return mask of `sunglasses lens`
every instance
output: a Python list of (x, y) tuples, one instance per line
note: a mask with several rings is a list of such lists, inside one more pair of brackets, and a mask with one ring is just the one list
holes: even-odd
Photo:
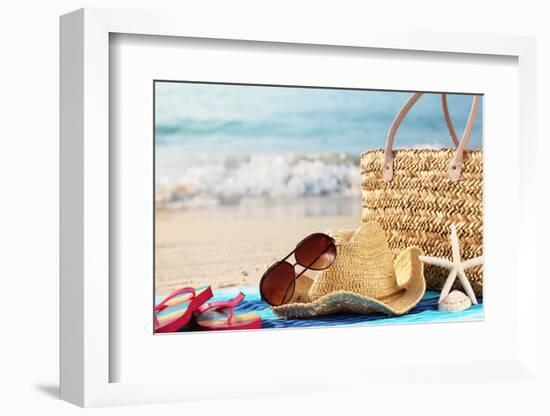
[(296, 260), (301, 266), (315, 270), (322, 270), (328, 268), (333, 263), (336, 256), (336, 248), (331, 238), (324, 234), (314, 234), (298, 245), (295, 251), (295, 256)]
[(295, 285), (295, 274), (294, 267), (290, 264), (286, 262), (280, 262), (267, 271), (262, 280), (260, 286), (260, 291), (264, 299), (272, 306), (278, 306), (287, 303), (294, 293)]

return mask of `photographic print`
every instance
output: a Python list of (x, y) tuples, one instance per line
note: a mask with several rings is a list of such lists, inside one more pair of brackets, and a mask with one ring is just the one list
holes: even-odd
[(154, 216), (155, 296), (153, 310), (155, 333), (194, 332), (483, 320), (483, 198), (482, 95), (350, 89), (170, 81), (154, 81)]

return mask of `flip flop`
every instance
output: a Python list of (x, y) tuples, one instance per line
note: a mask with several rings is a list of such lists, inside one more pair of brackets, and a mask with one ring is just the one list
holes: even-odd
[(195, 311), (213, 296), (213, 294), (210, 286), (202, 289), (196, 290), (190, 287), (184, 287), (173, 292), (155, 307), (155, 333), (163, 333), (176, 332), (188, 324), (191, 320)]
[(195, 316), (196, 325), (201, 329), (206, 330), (235, 330), (260, 329), (262, 321), (259, 315), (254, 313), (248, 313), (236, 315), (234, 314), (236, 306), (244, 299), (245, 295), (241, 291), (234, 299), (226, 301), (218, 301), (203, 305), (199, 307)]

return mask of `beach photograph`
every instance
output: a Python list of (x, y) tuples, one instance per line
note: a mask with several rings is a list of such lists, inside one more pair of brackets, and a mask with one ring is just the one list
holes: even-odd
[[(396, 186), (407, 161), (398, 157), (401, 148), (411, 152), (422, 173), (405, 209), (390, 201), (379, 170), (390, 127), (411, 92), (346, 89), (155, 81), (154, 132), (155, 168), (154, 275), (156, 332), (273, 328), (473, 320), (482, 319), (481, 281), (457, 270), (454, 280), (446, 280), (449, 270), (429, 264), (430, 259), (449, 256), (441, 251), (399, 245), (413, 233), (424, 236), (439, 233), (451, 253), (453, 227), (435, 229), (420, 217), (426, 213), (440, 216), (450, 211), (446, 224), (456, 225), (464, 259), (479, 258), (481, 246), (468, 245), (474, 238), (461, 238), (461, 220), (481, 215), (479, 154), (465, 152), (460, 186), (473, 186), (472, 195), (480, 201), (464, 212), (454, 213), (450, 187), (442, 206), (431, 212), (427, 206), (426, 175), (440, 163), (436, 158), (444, 152), (447, 164), (456, 147), (442, 108), (442, 94), (425, 92), (403, 120), (395, 139), (394, 182)], [(459, 138), (472, 113), (472, 94), (446, 94), (444, 99)], [(482, 149), (481, 100), (475, 101), (478, 114), (464, 149)], [(452, 290), (445, 302), (471, 305), (463, 310), (444, 310), (439, 291)], [(401, 214), (414, 212), (415, 218), (399, 222), (391, 220), (399, 208)], [(393, 290), (380, 297), (374, 283)], [(440, 269), (431, 278), (423, 266)], [(480, 226), (473, 231), (481, 236)], [(440, 184), (429, 189), (443, 189)], [(413, 180), (411, 173), (402, 173)]]

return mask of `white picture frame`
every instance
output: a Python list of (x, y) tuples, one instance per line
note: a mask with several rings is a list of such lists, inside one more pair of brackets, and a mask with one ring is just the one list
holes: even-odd
[[(61, 398), (84, 407), (259, 395), (323, 392), (363, 388), (401, 378), (400, 388), (405, 389), (412, 384), (425, 383), (445, 371), (452, 371), (456, 380), (474, 383), (499, 380), (537, 382), (536, 345), (536, 321), (522, 318), (534, 316), (537, 306), (536, 297), (537, 271), (535, 267), (536, 218), (533, 214), (536, 201), (534, 186), (527, 175), (532, 151), (535, 147), (535, 43), (533, 38), (512, 36), (457, 33), (383, 32), (365, 30), (333, 31), (313, 26), (306, 32), (267, 22), (251, 21), (248, 26), (235, 26), (226, 20), (213, 18), (211, 25), (206, 26), (185, 15), (100, 9), (82, 9), (61, 18), (61, 327)], [(269, 377), (269, 383), (253, 383), (242, 377), (229, 386), (226, 380), (209, 379), (192, 372), (179, 379), (162, 381), (148, 373), (140, 380), (125, 381), (113, 369), (122, 358), (112, 344), (120, 335), (112, 321), (118, 309), (116, 302), (117, 287), (109, 277), (116, 272), (117, 260), (109, 250), (113, 239), (120, 238), (115, 226), (120, 217), (112, 216), (112, 174), (117, 171), (117, 159), (110, 153), (110, 38), (112, 34), (211, 39), (216, 40), (277, 43), (281, 49), (294, 44), (315, 47), (330, 45), (331, 49), (350, 48), (417, 53), (432, 53), (433, 59), (463, 55), (475, 60), (477, 56), (504, 56), (517, 59), (519, 95), (516, 110), (518, 132), (512, 135), (523, 144), (514, 148), (514, 152), (495, 154), (494, 159), (518, 156), (514, 182), (518, 189), (511, 193), (510, 214), (515, 215), (517, 227), (511, 244), (516, 255), (515, 262), (522, 265), (522, 284), (514, 294), (514, 316), (522, 324), (514, 326), (512, 346), (504, 348), (493, 360), (483, 357), (478, 360), (445, 360), (444, 354), (434, 362), (395, 361), (400, 368), (366, 362), (353, 368), (351, 360), (334, 363), (322, 371), (330, 377), (319, 377), (320, 373), (304, 374), (300, 377), (288, 377), (287, 372), (275, 372), (265, 368), (243, 369)], [(306, 333), (308, 338), (322, 340), (331, 335), (322, 329)], [(212, 342), (213, 337), (229, 335), (219, 334), (211, 336), (195, 336), (196, 344)], [(179, 341), (176, 335), (162, 338), (163, 349)], [(382, 341), (375, 350), (381, 354), (392, 349)], [(379, 332), (380, 337), (395, 336), (395, 330), (386, 331), (382, 328)], [(509, 272), (510, 281), (515, 282), (520, 272), (516, 269)], [(246, 334), (234, 339), (237, 343), (255, 335)], [(459, 325), (461, 334), (467, 336), (470, 328)], [(261, 334), (266, 342), (273, 342), (274, 336)], [(491, 165), (499, 166), (490, 160), (487, 167), (490, 179)], [(402, 327), (410, 336), (415, 329)], [(346, 336), (359, 337), (359, 330)], [(487, 296), (496, 301), (489, 290)], [(494, 190), (494, 195), (505, 190)]]

